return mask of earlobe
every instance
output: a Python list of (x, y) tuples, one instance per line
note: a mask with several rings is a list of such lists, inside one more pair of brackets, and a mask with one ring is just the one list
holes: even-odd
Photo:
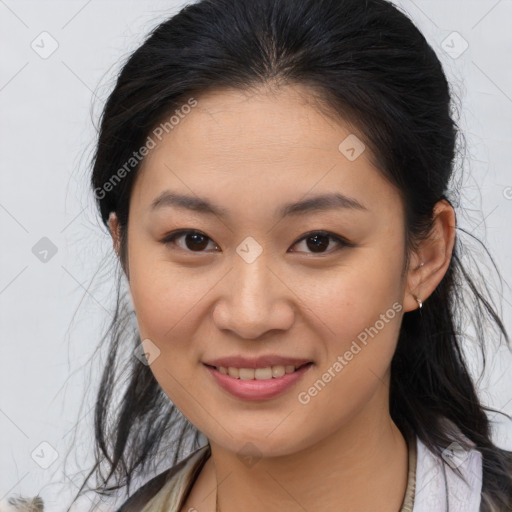
[(425, 262), (419, 260), (423, 257), (421, 253), (421, 247), (419, 251), (414, 254), (407, 277), (407, 281), (403, 303), (404, 308), (404, 312), (412, 311), (412, 310), (420, 308), (423, 306), (424, 296), (420, 294), (421, 292), (421, 285), (424, 280), (422, 269), (425, 267)]
[(421, 241), (418, 249), (415, 253), (407, 278), (407, 283), (404, 300), (404, 311), (409, 311), (423, 307), (428, 298), (444, 277), (451, 261), (456, 235), (456, 218), (454, 210), (448, 201), (443, 199), (434, 206), (432, 230), (427, 238)]
[(109, 218), (108, 222), (111, 236), (112, 236), (114, 249), (119, 257), (120, 237), (120, 233), (118, 220), (115, 212), (111, 212)]

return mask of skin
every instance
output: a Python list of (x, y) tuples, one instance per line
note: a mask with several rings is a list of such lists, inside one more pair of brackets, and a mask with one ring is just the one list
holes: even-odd
[[(128, 268), (130, 288), (142, 340), (150, 339), (160, 352), (150, 367), (162, 388), (176, 406), (210, 441), (212, 451), (181, 511), (214, 512), (216, 491), (222, 512), (245, 511), (398, 511), (405, 496), (408, 466), (406, 441), (389, 415), (390, 364), (396, 347), (402, 314), (418, 307), (415, 295), (425, 302), (443, 277), (449, 265), (455, 237), (455, 212), (445, 200), (436, 204), (433, 234), (411, 255), (411, 263), (404, 275), (404, 212), (400, 194), (371, 163), (369, 148), (351, 162), (337, 147), (355, 128), (322, 115), (305, 88), (289, 85), (275, 91), (212, 91), (198, 98), (198, 105), (146, 156), (131, 195), (128, 230)], [(217, 357), (240, 354), (251, 356), (269, 353), (306, 358), (315, 363), (301, 380), (276, 398), (250, 402), (231, 396), (216, 384), (201, 362)], [(404, 308), (305, 406), (298, 401), (298, 392), (307, 391), (366, 328), (372, 326), (396, 302)], [(357, 199), (367, 210), (337, 209), (278, 219), (273, 211), (284, 203), (335, 191)], [(203, 197), (229, 210), (227, 219), (169, 207), (150, 212), (150, 202), (165, 190)], [(330, 245), (318, 253), (303, 235), (321, 229), (348, 239), (354, 246), (340, 246), (335, 239), (323, 239)], [(196, 229), (208, 237), (200, 249), (186, 235), (165, 246), (163, 236), (176, 229)], [(254, 262), (248, 264), (235, 250), (250, 235), (263, 249)], [(259, 459), (249, 467), (238, 456), (248, 441), (257, 447)], [(110, 226), (116, 251), (120, 242), (116, 214), (111, 215)]]

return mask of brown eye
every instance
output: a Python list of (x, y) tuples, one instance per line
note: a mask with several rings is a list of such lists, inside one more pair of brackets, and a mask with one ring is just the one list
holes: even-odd
[[(318, 231), (316, 232), (311, 232), (306, 235), (299, 240), (295, 245), (300, 242), (305, 241), (306, 246), (309, 251), (313, 253), (322, 254), (326, 252), (333, 252), (331, 251), (326, 251), (326, 248), (328, 248), (331, 240), (333, 240), (338, 244), (338, 248), (352, 245), (349, 242), (338, 236), (332, 233), (324, 231)], [(301, 251), (291, 251), (294, 252), (303, 252)]]
[[(172, 233), (164, 238), (161, 242), (167, 245), (177, 245), (181, 249), (192, 252), (204, 252), (204, 250), (208, 245), (208, 241), (214, 242), (209, 237), (200, 232), (192, 230), (183, 230)], [(179, 244), (175, 242), (179, 239), (183, 239), (184, 244)]]

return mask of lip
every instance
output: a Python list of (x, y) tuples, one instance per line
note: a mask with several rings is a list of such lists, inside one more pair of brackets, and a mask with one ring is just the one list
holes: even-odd
[(273, 355), (265, 355), (254, 358), (247, 358), (240, 356), (233, 356), (215, 359), (202, 362), (207, 365), (219, 367), (252, 368), (252, 369), (269, 367), (270, 366), (281, 365), (285, 366), (290, 365), (297, 367), (312, 361), (308, 359), (303, 359)]
[(222, 388), (234, 396), (249, 401), (264, 400), (276, 397), (295, 384), (313, 365), (313, 363), (304, 366), (293, 372), (278, 378), (274, 378), (262, 380), (241, 380), (221, 373), (215, 368), (204, 364), (206, 369), (219, 385)]

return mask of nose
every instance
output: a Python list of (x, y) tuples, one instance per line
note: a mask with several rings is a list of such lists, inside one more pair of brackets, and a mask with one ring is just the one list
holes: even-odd
[(263, 338), (268, 331), (290, 329), (294, 321), (295, 311), (293, 299), (294, 295), (285, 281), (278, 273), (269, 266), (266, 259), (260, 257), (255, 261), (248, 263), (240, 258), (235, 263), (219, 290), (221, 294), (216, 303), (213, 312), (213, 320), (218, 330), (230, 330), (240, 338), (249, 339)]

